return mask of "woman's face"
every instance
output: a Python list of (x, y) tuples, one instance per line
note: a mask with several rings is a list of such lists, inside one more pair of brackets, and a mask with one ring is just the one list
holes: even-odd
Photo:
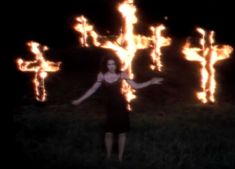
[(107, 62), (107, 65), (108, 71), (113, 72), (115, 72), (117, 67), (115, 61), (111, 59), (110, 58)]

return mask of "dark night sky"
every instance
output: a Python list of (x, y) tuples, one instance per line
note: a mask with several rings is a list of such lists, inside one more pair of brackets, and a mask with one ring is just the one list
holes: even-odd
[[(10, 1), (10, 9), (5, 14), (7, 17), (7, 34), (11, 43), (7, 43), (7, 55), (11, 55), (10, 59), (14, 58), (18, 55), (22, 55), (26, 47), (25, 43), (30, 40), (34, 40), (46, 45), (55, 50), (73, 47), (78, 45), (77, 34), (73, 31), (72, 27), (76, 16), (83, 14), (89, 19), (91, 23), (95, 25), (95, 29), (101, 34), (104, 34), (108, 29), (111, 34), (117, 34), (120, 28), (121, 17), (117, 9), (117, 4), (121, 1), (115, 0), (73, 0), (59, 1), (57, 2), (48, 0), (32, 1), (30, 3), (24, 0), (18, 2)], [(222, 1), (206, 0), (198, 0), (196, 4), (195, 2), (186, 3), (182, 0), (176, 2), (151, 0), (135, 0), (139, 21), (136, 27), (136, 32), (143, 34), (149, 33), (149, 26), (153, 24), (164, 23), (167, 27), (169, 36), (179, 38), (185, 38), (195, 33), (195, 27), (200, 26), (207, 29), (212, 29), (216, 31), (216, 39), (218, 43), (235, 44), (234, 36), (235, 37), (232, 14), (234, 9), (232, 3), (227, 0)], [(169, 20), (165, 21), (163, 16), (168, 16)]]
[[(46, 0), (27, 2), (24, 0), (18, 1), (20, 2), (9, 1), (10, 6), (8, 12), (5, 12), (4, 16), (7, 16), (7, 33), (9, 42), (7, 43), (6, 52), (7, 58), (3, 59), (8, 61), (10, 69), (14, 69), (12, 73), (16, 72), (14, 60), (19, 56), (24, 57), (27, 53), (26, 47), (25, 43), (30, 40), (35, 40), (42, 44), (48, 45), (52, 51), (70, 49), (78, 46), (77, 35), (72, 28), (75, 17), (83, 13), (95, 26), (95, 29), (103, 35), (108, 30), (114, 34), (118, 32), (120, 27), (120, 15), (116, 8), (119, 0), (62, 0), (57, 2)], [(200, 26), (207, 29), (212, 29), (216, 31), (216, 41), (219, 43), (226, 43), (235, 46), (234, 33), (235, 28), (232, 22), (234, 20), (232, 13), (234, 10), (232, 3), (227, 0), (222, 1), (206, 0), (199, 0), (195, 2), (191, 1), (187, 3), (181, 0), (174, 2), (169, 1), (147, 0), (135, 0), (139, 21), (136, 28), (139, 34), (147, 34), (148, 28), (151, 24), (164, 23), (167, 27), (169, 35), (177, 39), (182, 39), (194, 34), (195, 30), (195, 26)], [(163, 16), (168, 16), (169, 20), (165, 21)], [(13, 83), (18, 80), (18, 73), (16, 77)], [(63, 58), (57, 58), (61, 60)]]
[[(95, 26), (98, 31), (102, 33), (108, 30), (111, 32), (118, 32), (120, 23), (120, 16), (116, 8), (119, 1), (117, 0), (69, 0), (56, 2), (47, 0), (35, 1), (28, 3), (24, 0), (19, 2), (13, 2), (15, 7), (12, 10), (12, 17), (10, 18), (11, 26), (14, 26), (12, 33), (14, 40), (15, 48), (22, 48), (25, 42), (32, 38), (42, 43), (47, 44), (52, 48), (64, 48), (77, 43), (76, 35), (72, 29), (72, 24), (76, 15), (85, 14)], [(214, 29), (218, 37), (217, 38), (228, 43), (233, 42), (234, 32), (233, 34), (234, 27), (232, 21), (233, 6), (231, 2), (224, 1), (204, 0), (200, 0), (196, 3), (192, 1), (188, 4), (180, 0), (176, 2), (151, 0), (136, 0), (135, 3), (137, 7), (137, 14), (139, 18), (139, 23), (137, 26), (141, 33), (145, 33), (147, 31), (150, 24), (164, 22), (168, 27), (169, 31), (173, 36), (184, 37), (189, 36), (194, 30), (195, 26), (201, 26), (208, 29)], [(164, 21), (163, 16), (168, 16), (170, 20)]]

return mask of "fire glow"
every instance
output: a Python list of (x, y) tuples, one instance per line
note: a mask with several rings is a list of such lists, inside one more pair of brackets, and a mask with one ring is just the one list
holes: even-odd
[(214, 35), (214, 31), (210, 31), (207, 33), (204, 29), (200, 28), (195, 29), (201, 34), (200, 45), (200, 47), (191, 47), (191, 43), (190, 42), (186, 42), (182, 50), (183, 54), (184, 54), (186, 59), (190, 61), (198, 61), (200, 64), (201, 83), (200, 86), (202, 90), (202, 91), (196, 93), (197, 98), (203, 103), (207, 103), (209, 102), (214, 103), (215, 101), (216, 82), (215, 77), (215, 70), (214, 66), (218, 61), (229, 58), (231, 53), (232, 53), (233, 49), (231, 46), (227, 45), (217, 45), (215, 44)]
[[(165, 37), (162, 35), (162, 31), (165, 30), (165, 26), (162, 24), (158, 26), (151, 26), (150, 29), (153, 35), (149, 37), (137, 34), (134, 33), (134, 26), (138, 21), (136, 14), (136, 8), (134, 4), (133, 5), (133, 0), (126, 0), (118, 6), (118, 10), (121, 14), (124, 24), (122, 25), (121, 34), (115, 37), (117, 38), (111, 40), (107, 40), (107, 37), (99, 35), (94, 29), (94, 26), (90, 24), (86, 18), (82, 16), (76, 18), (77, 23), (74, 27), (75, 30), (80, 33), (81, 37), (80, 36), (80, 41), (83, 47), (89, 47), (89, 42), (92, 42), (94, 46), (110, 49), (114, 51), (121, 61), (122, 65), (121, 70), (127, 72), (129, 78), (133, 79), (134, 77), (132, 70), (132, 61), (136, 54), (137, 50), (142, 49), (151, 48), (151, 53), (152, 65), (149, 67), (154, 70), (162, 71), (163, 65), (161, 61), (161, 49), (162, 47), (170, 45), (171, 41), (170, 37)], [(136, 98), (135, 94), (135, 90), (130, 87), (125, 81), (123, 81), (122, 88), (122, 92), (125, 96), (128, 103), (135, 98)], [(130, 104), (128, 106), (129, 111), (131, 109)]]
[(44, 81), (47, 76), (48, 73), (46, 72), (55, 72), (59, 71), (59, 69), (61, 62), (54, 62), (45, 60), (43, 53), (43, 52), (48, 50), (48, 47), (46, 46), (41, 46), (39, 43), (31, 41), (26, 44), (31, 48), (31, 52), (35, 55), (35, 59), (31, 61), (24, 61), (23, 59), (19, 58), (17, 60), (17, 65), (19, 69), (20, 70), (24, 72), (33, 72), (35, 73), (33, 81), (34, 86), (35, 96), (36, 100), (42, 102), (46, 101), (47, 92), (46, 91), (45, 87), (45, 83)]

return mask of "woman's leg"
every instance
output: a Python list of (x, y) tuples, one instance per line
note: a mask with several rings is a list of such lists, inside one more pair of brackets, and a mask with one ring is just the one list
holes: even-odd
[(105, 140), (106, 153), (106, 157), (107, 159), (111, 157), (112, 150), (113, 140), (113, 134), (109, 132), (106, 132), (105, 134), (105, 138), (104, 142)]
[(123, 155), (125, 147), (126, 137), (126, 133), (120, 133), (118, 136), (118, 158), (120, 162), (122, 161), (123, 157)]

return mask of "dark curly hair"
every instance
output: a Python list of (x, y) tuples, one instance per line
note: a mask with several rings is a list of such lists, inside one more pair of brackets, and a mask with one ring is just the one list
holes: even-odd
[(108, 60), (114, 60), (114, 61), (116, 64), (116, 71), (114, 72), (119, 73), (121, 72), (121, 63), (120, 59), (116, 56), (110, 55), (106, 55), (104, 56), (103, 57), (101, 61), (100, 70), (103, 74), (104, 73), (108, 71), (108, 69), (107, 64)]

